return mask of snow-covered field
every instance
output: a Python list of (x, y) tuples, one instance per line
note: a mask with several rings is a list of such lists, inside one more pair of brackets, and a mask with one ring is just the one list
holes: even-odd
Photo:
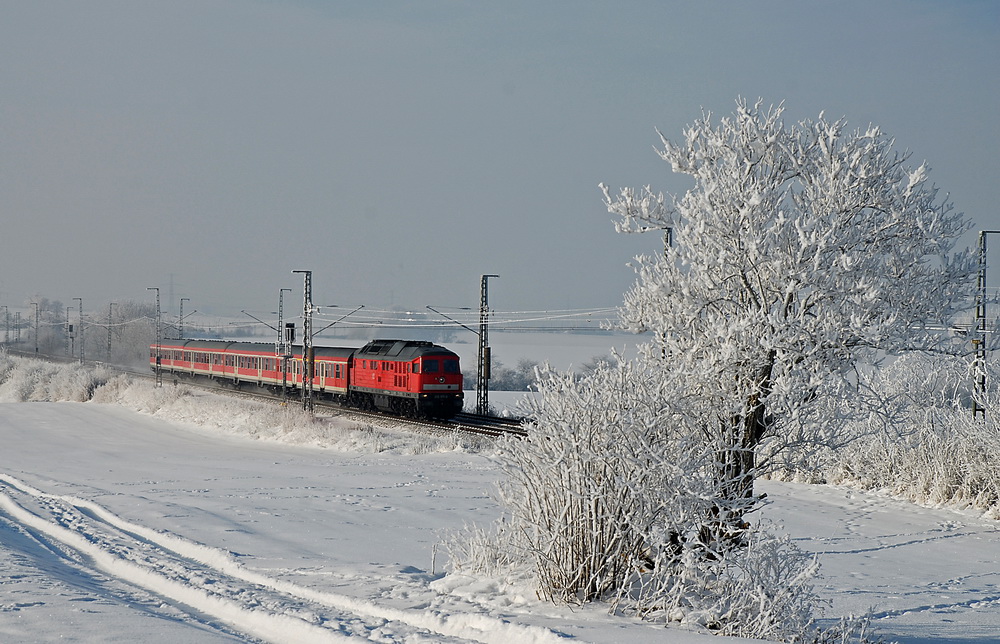
[[(488, 446), (361, 424), (344, 416), (308, 423), (296, 412), (179, 389), (116, 381), (99, 389), (94, 402), (0, 402), (0, 642), (78, 641), (209, 642), (240, 641), (317, 642), (366, 639), (377, 642), (720, 642), (718, 637), (608, 615), (600, 606), (569, 608), (539, 603), (528, 588), (506, 588), (494, 581), (448, 576), (445, 557), (437, 546), (445, 532), (472, 522), (488, 525), (499, 512), (489, 493), (496, 477)], [(765, 481), (766, 517), (783, 525), (802, 548), (820, 553), (823, 570), (816, 586), (831, 602), (828, 618), (873, 609), (878, 634), (904, 642), (996, 642), (1000, 636), (1000, 534), (995, 523), (966, 512), (929, 508), (840, 488)], [(87, 387), (87, 378), (72, 367), (49, 368), (21, 361), (0, 387), (0, 401), (72, 397), (73, 382)]]

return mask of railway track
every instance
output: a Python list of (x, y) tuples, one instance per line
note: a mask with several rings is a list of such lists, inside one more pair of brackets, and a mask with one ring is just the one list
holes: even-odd
[[(494, 438), (506, 436), (523, 437), (528, 434), (523, 426), (523, 419), (494, 417), (462, 412), (450, 420), (414, 419), (376, 411), (362, 410), (328, 401), (317, 400), (313, 402), (316, 408), (329, 410), (357, 417), (390, 422), (395, 426), (404, 425), (434, 430), (456, 431)], [(189, 378), (182, 378), (178, 382), (205, 390), (270, 402), (299, 403), (300, 398), (290, 398), (284, 401), (279, 397), (264, 391), (252, 391), (202, 382)], [(140, 377), (154, 379), (154, 375), (135, 372), (129, 372)]]
[(493, 438), (508, 436), (523, 437), (527, 435), (522, 419), (508, 419), (465, 413), (461, 413), (451, 420), (416, 419), (397, 416), (376, 411), (365, 411), (328, 402), (317, 402), (316, 407), (329, 409), (355, 416), (383, 422), (389, 422), (395, 426), (403, 425), (435, 431), (460, 432)]
[[(353, 416), (384, 421), (390, 421), (397, 426), (401, 424), (416, 427), (438, 430), (457, 431), (495, 438), (507, 436), (523, 437), (527, 435), (521, 418), (504, 418), (461, 412), (452, 420), (417, 419), (394, 415), (377, 411), (362, 410), (325, 400), (314, 400), (315, 407)], [(190, 378), (180, 378), (178, 382), (205, 390), (271, 402), (299, 403), (300, 398), (293, 397), (284, 401), (279, 397), (266, 391), (250, 391)], [(133, 371), (132, 374), (153, 380), (153, 375)]]

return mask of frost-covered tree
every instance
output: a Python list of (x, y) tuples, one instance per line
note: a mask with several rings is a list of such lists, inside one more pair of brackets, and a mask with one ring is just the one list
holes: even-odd
[[(695, 184), (681, 196), (668, 198), (649, 189), (623, 189), (615, 197), (602, 185), (608, 210), (619, 216), (619, 232), (664, 231), (670, 242), (662, 256), (637, 258), (638, 282), (625, 298), (621, 319), (629, 329), (654, 332), (644, 359), (671, 372), (685, 374), (688, 393), (710, 402), (711, 413), (700, 419), (703, 435), (717, 450), (717, 477), (728, 484), (723, 497), (751, 507), (754, 477), (762, 465), (788, 445), (827, 440), (841, 415), (871, 412), (857, 373), (859, 364), (875, 364), (880, 356), (916, 349), (946, 350), (947, 335), (941, 332), (971, 300), (976, 264), (971, 251), (954, 252), (957, 240), (971, 225), (928, 180), (928, 166), (908, 167), (908, 155), (893, 150), (894, 141), (874, 126), (849, 132), (844, 121), (820, 118), (786, 126), (782, 106), (767, 108), (740, 100), (733, 116), (714, 121), (709, 113), (685, 130), (683, 142), (674, 143), (661, 136), (660, 156), (678, 173), (690, 176)], [(739, 521), (739, 508), (729, 518)]]
[(607, 208), (621, 216), (621, 231), (669, 230), (674, 241), (661, 256), (638, 258), (638, 283), (626, 296), (621, 316), (628, 327), (653, 337), (637, 360), (599, 359), (581, 375), (541, 371), (524, 438), (499, 443), (497, 458), (504, 475), (498, 497), (506, 512), (490, 533), (476, 528), (452, 541), (452, 567), (467, 572), (534, 580), (540, 596), (559, 602), (607, 600), (618, 609), (652, 619), (696, 623), (720, 633), (773, 640), (827, 642), (866, 641), (864, 619), (821, 631), (814, 622), (818, 600), (810, 582), (817, 563), (787, 540), (744, 522), (754, 505), (753, 479), (780, 454), (808, 455), (808, 448), (855, 437), (884, 421), (888, 394), (904, 406), (917, 391), (886, 392), (869, 368), (887, 356), (911, 350), (962, 351), (945, 330), (955, 314), (969, 305), (975, 286), (975, 255), (952, 250), (970, 224), (927, 182), (927, 166), (908, 169), (906, 155), (893, 152), (893, 141), (874, 128), (846, 134), (844, 121), (810, 120), (785, 127), (781, 107), (765, 110), (741, 101), (734, 116), (713, 124), (708, 114), (688, 129), (683, 145), (663, 140), (662, 158), (695, 183), (680, 199), (626, 188), (615, 198), (605, 189)]
[[(537, 362), (529, 359), (520, 359), (515, 369), (508, 367), (497, 358), (495, 354), (491, 354), (490, 371), (490, 389), (497, 391), (527, 391), (532, 388), (536, 380), (536, 370), (539, 366)], [(477, 373), (473, 369), (463, 372), (465, 387), (470, 389), (475, 387), (477, 380)]]
[[(156, 340), (156, 315), (155, 306), (147, 302), (132, 300), (121, 300), (115, 307), (111, 326), (112, 338), (112, 351), (111, 362), (115, 364), (134, 365), (148, 365), (149, 357), (149, 346)], [(99, 336), (102, 341), (106, 342), (107, 334), (107, 327), (101, 327), (101, 333), (90, 333), (95, 339)], [(104, 349), (95, 346), (93, 351), (100, 351), (91, 355), (103, 355)]]

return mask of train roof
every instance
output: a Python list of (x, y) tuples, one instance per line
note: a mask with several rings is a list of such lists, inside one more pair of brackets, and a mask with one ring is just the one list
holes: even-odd
[(412, 360), (420, 357), (436, 355), (457, 357), (455, 353), (443, 347), (428, 341), (402, 340), (374, 340), (355, 352), (356, 357), (369, 359), (390, 358), (401, 360)]
[[(162, 347), (182, 348), (188, 350), (204, 350), (241, 352), (274, 355), (275, 349), (275, 343), (249, 342), (242, 342), (227, 340), (202, 340), (194, 339), (190, 340), (179, 339), (161, 341)], [(358, 349), (352, 347), (333, 347), (315, 346), (314, 352), (317, 357), (348, 358)], [(301, 355), (302, 345), (293, 345), (293, 352)]]
[[(340, 347), (314, 346), (314, 355), (318, 357), (349, 358), (358, 350), (352, 347)], [(302, 350), (302, 345), (295, 345), (293, 351), (300, 354)]]
[[(352, 355), (369, 359), (392, 359), (408, 361), (427, 356), (441, 356), (458, 357), (455, 353), (441, 346), (428, 341), (383, 339), (378, 339), (370, 342), (361, 348), (343, 347), (315, 346), (314, 350), (316, 357), (339, 358), (348, 358)], [(275, 347), (274, 343), (242, 342), (227, 340), (181, 339), (165, 339), (160, 342), (162, 347), (179, 348), (187, 350), (203, 350), (226, 351), (273, 355)], [(297, 343), (293, 348), (293, 353), (301, 355), (302, 345)]]

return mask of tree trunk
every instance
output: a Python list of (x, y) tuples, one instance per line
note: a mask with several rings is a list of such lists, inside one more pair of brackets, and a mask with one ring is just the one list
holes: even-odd
[(720, 502), (715, 505), (711, 519), (713, 537), (716, 541), (723, 540), (731, 544), (740, 542), (740, 536), (747, 527), (743, 516), (755, 506), (754, 483), (756, 476), (756, 451), (770, 427), (765, 401), (771, 390), (776, 353), (773, 349), (755, 375), (752, 390), (747, 399), (743, 414), (730, 418), (723, 428), (724, 442), (718, 460)]

